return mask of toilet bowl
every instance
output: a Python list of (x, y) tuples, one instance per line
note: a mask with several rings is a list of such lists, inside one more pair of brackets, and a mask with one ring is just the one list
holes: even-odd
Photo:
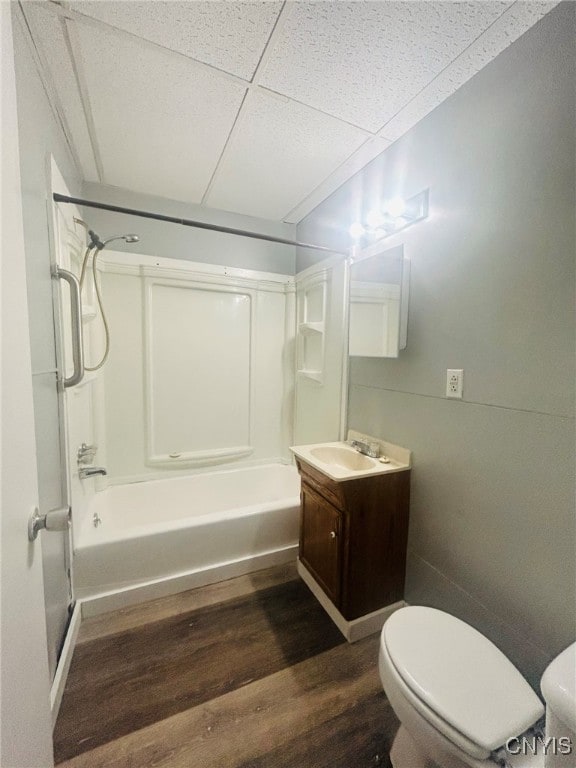
[[(545, 672), (542, 688), (548, 704), (546, 712), (547, 729), (543, 731), (544, 706), (527, 682), (500, 650), (478, 631), (450, 614), (429, 607), (409, 606), (392, 614), (383, 627), (380, 644), (379, 671), (384, 690), (401, 723), (390, 754), (393, 768), (492, 768), (496, 765), (508, 765), (514, 768), (552, 768), (576, 765), (576, 737), (571, 729), (576, 729), (576, 694), (575, 688), (576, 644), (567, 649)], [(565, 677), (572, 678), (572, 683), (566, 683)]]

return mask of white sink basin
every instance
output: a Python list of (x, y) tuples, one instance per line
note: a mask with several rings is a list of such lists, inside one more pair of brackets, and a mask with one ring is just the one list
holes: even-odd
[(310, 454), (320, 462), (327, 464), (333, 464), (346, 470), (356, 472), (366, 470), (370, 470), (374, 468), (375, 459), (370, 458), (353, 449), (343, 446), (322, 446), (311, 449)]
[(342, 481), (374, 475), (402, 471), (410, 469), (410, 451), (382, 441), (378, 441), (381, 447), (381, 452), (386, 455), (384, 460), (372, 458), (362, 454), (345, 442), (338, 442), (304, 445), (291, 447), (292, 452), (298, 457), (312, 466), (333, 480)]

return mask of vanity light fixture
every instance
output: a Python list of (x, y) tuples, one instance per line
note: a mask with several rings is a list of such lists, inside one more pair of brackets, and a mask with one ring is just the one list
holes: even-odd
[(429, 190), (427, 189), (406, 200), (398, 196), (386, 199), (368, 211), (362, 222), (354, 222), (349, 229), (349, 234), (354, 241), (366, 240), (368, 244), (392, 235), (421, 220), (428, 216), (428, 206)]
[(363, 225), (358, 222), (354, 222), (349, 228), (349, 232), (350, 236), (354, 239), (359, 239), (364, 236), (367, 232)]
[(366, 224), (369, 230), (374, 230), (378, 229), (384, 225), (386, 221), (386, 215), (384, 211), (377, 208), (373, 208), (375, 209), (370, 210), (366, 216)]
[(405, 214), (407, 206), (405, 200), (398, 196), (385, 201), (382, 206), (382, 211), (392, 217), (395, 218), (401, 217)]

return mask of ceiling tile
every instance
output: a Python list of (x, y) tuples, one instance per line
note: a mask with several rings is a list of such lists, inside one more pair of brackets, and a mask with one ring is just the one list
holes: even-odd
[(269, 52), (269, 59), (258, 79), (262, 85), (372, 131), (377, 131), (500, 16), (512, 2), (430, 2), (415, 0), (404, 2), (376, 2), (369, 0), (336, 2), (299, 2), (288, 5), (288, 14)]
[(317, 185), (364, 142), (366, 138), (363, 132), (300, 104), (254, 91), (247, 98), (242, 117), (228, 146), (207, 201), (207, 205), (269, 219), (281, 219), (305, 196), (309, 194)]
[(197, 0), (185, 2), (167, 2), (163, 0), (128, 2), (111, 2), (107, 0), (83, 0), (69, 4), (72, 9), (183, 54), (248, 80), (252, 77), (282, 6), (282, 2), (235, 2), (216, 0)]
[(486, 33), (479, 38), (431, 83), (384, 126), (381, 132), (383, 136), (392, 141), (396, 140), (453, 93), (491, 61), (555, 6), (558, 2), (517, 2), (503, 14), (490, 28)]
[(106, 183), (190, 202), (199, 202), (210, 180), (246, 92), (244, 88), (209, 72), (203, 72), (185, 59), (164, 51), (144, 46), (136, 40), (127, 38), (120, 47), (116, 35), (78, 23), (78, 32), (96, 132)]
[[(550, 10), (557, 2), (377, 0), (288, 0), (285, 4), (266, 0), (190, 0), (186, 2), (79, 1), (71, 3), (23, 3), (35, 39), (58, 96), (57, 106), (86, 179), (95, 179), (102, 165), (104, 183), (190, 202), (196, 202), (264, 218), (296, 221), (375, 155), (420, 120)], [(77, 83), (64, 32), (64, 22), (70, 33), (82, 90), (89, 102), (97, 153), (96, 161)], [(260, 62), (258, 80), (248, 93), (239, 78), (249, 79)]]
[(65, 40), (62, 23), (57, 16), (39, 4), (23, 3), (23, 9), (33, 35), (35, 43), (41, 54), (48, 69), (51, 84), (58, 96), (73, 146), (76, 152), (83, 176), (87, 181), (100, 181), (93, 153), (91, 141), (75, 76)]

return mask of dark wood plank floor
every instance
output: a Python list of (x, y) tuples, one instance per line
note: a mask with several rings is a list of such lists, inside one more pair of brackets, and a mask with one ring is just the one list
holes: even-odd
[(54, 736), (56, 763), (67, 768), (325, 768), (357, 768), (389, 765), (388, 751), (398, 723), (382, 691), (377, 672), (378, 635), (349, 646), (292, 569), (275, 569), (203, 589), (86, 621), (76, 647)]

